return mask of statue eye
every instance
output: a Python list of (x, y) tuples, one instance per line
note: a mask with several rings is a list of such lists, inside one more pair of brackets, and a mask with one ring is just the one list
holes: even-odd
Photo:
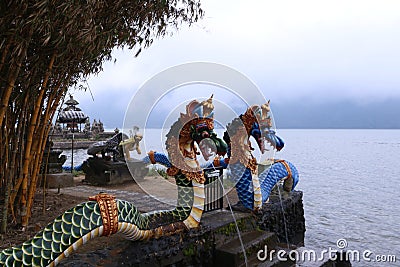
[(257, 138), (261, 137), (261, 131), (258, 129), (254, 129), (251, 131), (251, 135), (255, 138)]

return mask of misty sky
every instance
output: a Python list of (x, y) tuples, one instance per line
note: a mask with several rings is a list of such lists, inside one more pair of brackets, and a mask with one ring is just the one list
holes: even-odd
[[(93, 94), (94, 103), (89, 93), (74, 92), (74, 96), (80, 101), (82, 109), (92, 118), (101, 118), (107, 128), (121, 127), (126, 109), (136, 90), (152, 76), (169, 67), (187, 62), (198, 61), (216, 62), (234, 68), (248, 77), (259, 87), (267, 99), (271, 99), (281, 114), (274, 113), (275, 117), (288, 118), (292, 115), (284, 112), (297, 112), (292, 106), (323, 108), (326, 104), (333, 110), (338, 109), (345, 110), (339, 105), (353, 105), (353, 110), (357, 108), (369, 110), (373, 107), (379, 108), (390, 101), (395, 108), (400, 101), (400, 2), (396, 0), (368, 1), (369, 0), (325, 1), (317, 0), (313, 1), (221, 0), (201, 0), (205, 13), (204, 19), (190, 27), (183, 27), (179, 32), (155, 41), (151, 47), (141, 53), (138, 58), (134, 58), (134, 53), (128, 50), (114, 52), (117, 62), (109, 62), (105, 64), (104, 71), (97, 76), (89, 79), (89, 85)], [(389, 110), (388, 114), (398, 115), (397, 111)], [(288, 127), (297, 127), (287, 122)], [(170, 104), (174, 101), (172, 94)], [(311, 108), (310, 113), (316, 112)], [(290, 105), (290, 109), (283, 108)]]

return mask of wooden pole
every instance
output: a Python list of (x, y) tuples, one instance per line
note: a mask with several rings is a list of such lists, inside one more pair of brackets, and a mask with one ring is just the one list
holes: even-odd
[(71, 152), (71, 173), (73, 173), (74, 157), (74, 127), (75, 127), (74, 123), (74, 119), (73, 118), (72, 125), (72, 137)]

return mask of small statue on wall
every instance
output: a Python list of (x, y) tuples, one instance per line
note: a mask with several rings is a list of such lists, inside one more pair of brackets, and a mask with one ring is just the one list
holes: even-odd
[(125, 154), (125, 158), (128, 159), (130, 159), (130, 151), (136, 151), (140, 156), (141, 152), (140, 146), (140, 142), (143, 138), (143, 136), (139, 131), (139, 127), (135, 126), (134, 125), (133, 130), (130, 130), (130, 138), (124, 141), (120, 144), (123, 148)]

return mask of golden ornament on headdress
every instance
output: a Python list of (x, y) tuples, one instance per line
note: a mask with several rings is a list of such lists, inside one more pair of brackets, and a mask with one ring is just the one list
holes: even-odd
[(210, 98), (206, 100), (201, 103), (203, 106), (203, 115), (204, 117), (208, 117), (212, 112), (214, 108), (213, 101), (212, 103), (213, 97), (213, 93)]
[(262, 105), (261, 104), (262, 116), (261, 120), (264, 121), (268, 119), (270, 117), (268, 116), (271, 109), (270, 108), (270, 100), (268, 100), (268, 102)]
[(213, 98), (213, 93), (210, 98), (204, 101), (200, 102), (196, 100), (191, 101), (186, 107), (186, 114), (182, 113), (181, 112), (180, 117), (183, 123), (185, 123), (196, 118), (199, 118), (199, 116), (196, 112), (195, 114), (194, 111), (197, 107), (202, 106), (203, 108), (203, 113), (201, 117), (205, 118), (207, 117), (213, 112), (214, 106), (212, 102)]

